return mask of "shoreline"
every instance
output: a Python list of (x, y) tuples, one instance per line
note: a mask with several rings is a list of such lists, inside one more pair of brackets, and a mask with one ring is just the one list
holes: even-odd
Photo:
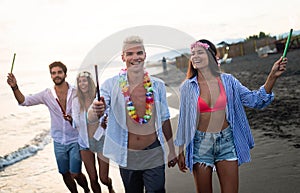
[[(299, 184), (300, 180), (300, 164), (299, 160), (300, 154), (299, 150), (297, 146), (299, 133), (298, 128), (300, 124), (295, 118), (299, 113), (298, 100), (300, 96), (296, 86), (300, 83), (299, 79), (300, 65), (298, 57), (299, 51), (288, 53), (290, 66), (285, 76), (278, 80), (274, 88), (275, 96), (274, 104), (261, 111), (254, 111), (252, 112), (247, 109), (249, 122), (255, 142), (255, 147), (251, 151), (252, 161), (239, 167), (240, 182), (239, 183), (239, 193), (246, 193), (259, 192), (270, 193), (283, 193), (287, 192), (292, 193), (300, 192), (300, 188)], [(0, 184), (0, 193), (21, 192), (29, 193), (33, 192), (54, 193), (66, 192), (67, 188), (64, 184), (61, 176), (57, 170), (53, 149), (53, 141), (51, 140), (43, 150), (39, 151), (33, 156), (5, 168), (0, 174), (1, 179)], [(273, 55), (267, 58), (259, 58), (256, 56), (251, 56), (243, 58), (236, 58), (232, 64), (225, 65), (226, 71), (233, 74), (247, 86), (256, 88), (267, 76), (265, 72), (270, 68), (269, 63), (273, 64), (278, 55)], [(173, 168), (166, 168), (166, 192), (175, 193), (191, 193), (195, 192), (195, 187), (192, 174), (188, 172), (184, 173), (180, 172), (177, 165)], [(179, 108), (179, 87), (185, 76), (185, 73), (179, 70), (174, 66), (168, 66), (168, 74), (160, 73), (153, 75), (164, 80), (167, 86), (167, 92), (172, 93), (168, 98), (169, 107), (175, 108)], [(110, 164), (110, 177), (112, 177), (114, 188), (116, 192), (124, 192), (122, 181), (117, 166)], [(220, 192), (219, 183), (216, 172), (213, 172), (213, 184), (214, 192)], [(178, 114), (171, 122), (174, 136), (176, 134)], [(101, 184), (101, 187), (104, 193), (108, 192), (106, 187)], [(256, 71), (258, 67), (265, 68), (265, 70)], [(251, 63), (261, 63), (261, 65), (255, 66)], [(78, 187), (79, 192), (83, 192), (82, 188)], [(83, 165), (83, 173), (87, 175)], [(276, 129), (278, 124), (281, 130)], [(244, 68), (239, 66), (244, 63)], [(293, 113), (289, 116), (289, 111)], [(289, 109), (292, 107), (297, 109)], [(248, 65), (253, 65), (252, 68)]]

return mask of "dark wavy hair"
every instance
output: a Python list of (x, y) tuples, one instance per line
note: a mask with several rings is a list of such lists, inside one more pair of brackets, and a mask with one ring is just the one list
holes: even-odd
[[(209, 47), (207, 50), (205, 49), (208, 56), (209, 65), (209, 69), (210, 69), (213, 75), (218, 76), (222, 73), (218, 65), (217, 54), (217, 50), (214, 44), (212, 43), (208, 40), (204, 39), (201, 39), (196, 42), (198, 42), (205, 43), (209, 45)], [(186, 75), (186, 79), (190, 79), (196, 76), (197, 76), (197, 69), (194, 68), (190, 59), (189, 62), (188, 67)]]
[(67, 73), (67, 69), (66, 64), (65, 66), (62, 62), (58, 61), (56, 61), (54, 62), (49, 65), (49, 70), (51, 74), (51, 69), (54, 67), (58, 67), (62, 68), (62, 69), (66, 75)]

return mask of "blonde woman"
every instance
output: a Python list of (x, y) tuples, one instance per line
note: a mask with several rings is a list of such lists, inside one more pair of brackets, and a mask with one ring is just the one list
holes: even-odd
[(77, 79), (77, 94), (73, 101), (72, 108), (73, 126), (78, 129), (79, 133), (79, 137), (78, 142), (80, 146), (80, 153), (90, 180), (91, 187), (94, 193), (98, 193), (101, 192), (101, 188), (98, 182), (98, 178), (96, 166), (96, 157), (98, 162), (99, 170), (100, 181), (108, 187), (110, 193), (114, 192), (112, 185), (112, 180), (108, 177), (109, 169), (109, 160), (102, 155), (104, 139), (104, 129), (98, 121), (91, 123), (87, 122), (87, 111), (89, 107), (92, 103), (95, 97), (96, 89), (95, 84), (89, 72), (85, 71), (78, 74)]

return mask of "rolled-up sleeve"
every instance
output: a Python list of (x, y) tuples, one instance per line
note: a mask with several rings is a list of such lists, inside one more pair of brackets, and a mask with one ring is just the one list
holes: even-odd
[(47, 89), (45, 90), (35, 94), (26, 96), (24, 102), (19, 105), (22, 106), (32, 106), (41, 104), (45, 104), (44, 100), (44, 96), (46, 92), (47, 94)]
[(251, 90), (244, 86), (236, 79), (235, 78), (235, 83), (237, 87), (243, 105), (251, 108), (262, 109), (269, 105), (274, 99), (274, 94), (273, 92), (269, 94), (267, 93), (263, 85), (257, 90)]

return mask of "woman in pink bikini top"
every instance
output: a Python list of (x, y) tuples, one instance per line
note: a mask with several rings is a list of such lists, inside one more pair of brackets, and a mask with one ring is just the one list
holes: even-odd
[(220, 90), (220, 92), (219, 97), (218, 97), (216, 102), (213, 107), (209, 107), (205, 100), (202, 99), (200, 95), (198, 98), (198, 111), (202, 113), (207, 112), (213, 112), (226, 109), (225, 108), (227, 103), (226, 99), (226, 95), (224, 87), (220, 79), (221, 78), (217, 78), (218, 83)]
[(274, 97), (271, 92), (273, 86), (276, 80), (286, 69), (287, 60), (282, 58), (275, 62), (265, 83), (258, 91), (252, 91), (244, 86), (235, 78), (229, 74), (222, 73), (219, 67), (216, 55), (217, 51), (215, 46), (209, 40), (199, 40), (191, 45), (191, 54), (186, 79), (183, 83), (180, 90), (180, 111), (177, 134), (175, 143), (179, 148), (178, 165), (180, 170), (184, 172), (188, 169), (193, 172), (194, 180), (197, 192), (213, 192), (212, 183), (212, 172), (217, 170), (217, 175), (219, 179), (221, 192), (238, 193), (238, 163), (250, 162), (250, 148), (253, 148), (254, 143), (243, 107), (246, 106), (256, 108), (262, 108), (270, 104)]

